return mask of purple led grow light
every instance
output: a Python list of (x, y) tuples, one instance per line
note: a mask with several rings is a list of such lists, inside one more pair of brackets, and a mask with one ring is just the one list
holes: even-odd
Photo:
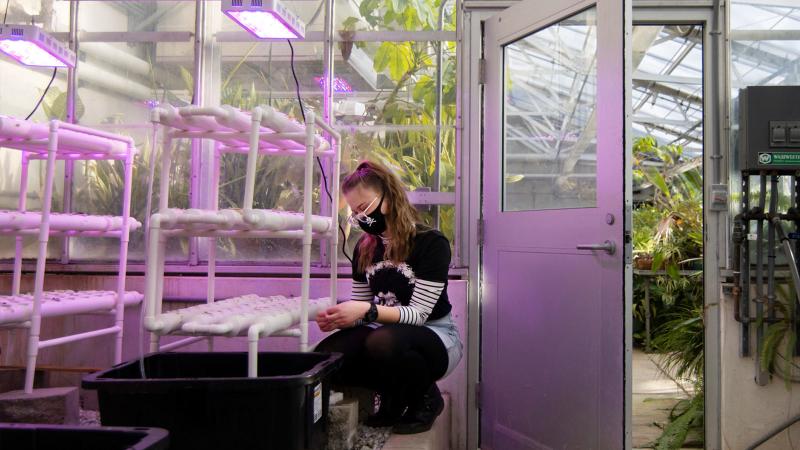
[(277, 0), (222, 0), (222, 11), (233, 20), (256, 37), (264, 39), (271, 38), (294, 39), (303, 39), (305, 34), (305, 26), (298, 16), (286, 8)]
[[(334, 77), (333, 82), (333, 88), (334, 92), (345, 93), (352, 92), (352, 87), (344, 78)], [(326, 77), (318, 76), (314, 77), (315, 81), (322, 87), (323, 87), (326, 80)]]
[(74, 67), (76, 62), (76, 55), (66, 45), (49, 35), (39, 28), (33, 25), (0, 25), (0, 51), (11, 57), (24, 65), (42, 67)]

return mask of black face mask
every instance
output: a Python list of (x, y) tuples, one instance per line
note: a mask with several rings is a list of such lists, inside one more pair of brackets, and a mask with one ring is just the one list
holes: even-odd
[(377, 206), (373, 212), (366, 216), (365, 220), (359, 220), (359, 227), (365, 232), (377, 236), (384, 232), (387, 228), (386, 220), (385, 217), (381, 211), (381, 207), (383, 199), (383, 195)]

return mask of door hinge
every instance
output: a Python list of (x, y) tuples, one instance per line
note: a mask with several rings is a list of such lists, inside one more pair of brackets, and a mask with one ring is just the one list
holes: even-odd
[(478, 246), (483, 246), (484, 244), (485, 226), (485, 222), (483, 218), (479, 218), (477, 222), (477, 236)]
[(482, 383), (478, 382), (475, 385), (475, 399), (476, 409), (481, 409), (482, 407), (481, 394), (481, 384)]
[(484, 58), (480, 58), (478, 64), (478, 82), (481, 86), (482, 85), (486, 83), (486, 59)]

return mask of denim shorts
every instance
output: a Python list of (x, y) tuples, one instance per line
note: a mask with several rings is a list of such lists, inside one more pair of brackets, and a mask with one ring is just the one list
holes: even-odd
[(463, 345), (457, 328), (450, 313), (445, 316), (435, 320), (428, 321), (424, 325), (436, 333), (443, 343), (447, 351), (448, 357), (448, 365), (446, 373), (441, 377), (443, 378), (450, 374), (455, 368), (461, 360), (463, 353)]

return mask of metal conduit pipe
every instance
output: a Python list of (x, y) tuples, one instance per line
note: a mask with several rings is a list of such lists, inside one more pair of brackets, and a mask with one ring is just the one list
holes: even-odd
[(791, 245), (791, 240), (787, 237), (780, 219), (775, 217), (772, 221), (775, 226), (778, 237), (782, 244), (783, 249), (789, 262), (790, 271), (795, 289), (796, 298), (800, 298), (800, 272), (798, 272), (798, 267), (794, 252)]
[[(800, 181), (796, 173), (791, 176), (792, 190), (792, 206), (787, 213), (796, 215), (800, 209)], [(792, 320), (795, 325), (795, 333), (800, 335), (800, 322), (797, 321), (798, 310), (800, 310), (800, 295), (795, 300), (795, 308), (793, 308), (793, 315)], [(798, 265), (798, 255), (800, 255), (800, 241), (795, 241), (794, 246), (795, 251), (793, 261)], [(800, 217), (794, 217), (793, 221), (795, 225), (795, 230), (800, 230)], [(796, 345), (794, 351), (795, 356), (800, 355), (800, 339)], [(797, 281), (795, 286), (798, 287)]]
[(137, 100), (147, 100), (151, 98), (153, 94), (153, 90), (148, 87), (123, 76), (111, 72), (94, 64), (83, 62), (80, 69), (79, 74), (80, 80), (90, 83), (98, 87), (107, 89), (113, 92), (127, 96)]
[[(756, 230), (756, 290), (755, 294), (756, 310), (756, 320), (761, 320), (764, 316), (764, 229), (764, 219), (759, 218)], [(761, 359), (757, 356), (761, 354), (760, 350), (761, 342), (764, 336), (764, 327), (761, 326), (756, 329), (756, 382), (762, 386), (767, 383), (760, 374), (759, 366)], [(762, 172), (759, 176), (758, 207), (756, 213), (763, 213), (766, 205), (767, 193), (767, 176)], [(770, 207), (772, 206), (772, 202), (770, 202)]]
[[(775, 249), (775, 244), (776, 226), (775, 221), (770, 218), (769, 226), (768, 243), (769, 248), (768, 261), (769, 278), (768, 281), (767, 310), (768, 318), (775, 319), (774, 304), (776, 298), (774, 284), (774, 272), (776, 256)], [(778, 190), (778, 176), (772, 175), (770, 185), (770, 216), (777, 214)]]
[(122, 50), (110, 44), (101, 42), (81, 42), (81, 50), (85, 52), (90, 56), (110, 66), (115, 66), (127, 71), (143, 76), (149, 76), (151, 70), (151, 66), (148, 62)]
[[(67, 75), (66, 100), (65, 118), (67, 123), (78, 123), (76, 103), (78, 82), (77, 73), (80, 63), (76, 62), (75, 66), (68, 69)], [(74, 167), (74, 161), (65, 160), (64, 165), (64, 171), (63, 206), (63, 211), (69, 213), (72, 211), (72, 198)], [(69, 48), (77, 55), (80, 47), (77, 35), (79, 24), (79, 2), (71, 1), (69, 11), (70, 15), (69, 24)], [(66, 236), (62, 241), (61, 258), (61, 263), (66, 265), (69, 261), (70, 253), (70, 237)]]
[(175, 2), (175, 3), (164, 8), (157, 9), (154, 13), (147, 18), (136, 24), (133, 31), (140, 31), (146, 29), (159, 20), (164, 16), (177, 8), (186, 6), (186, 2)]
[(741, 257), (743, 244), (746, 240), (746, 234), (741, 213), (734, 216), (732, 237), (733, 246), (732, 265), (733, 277), (732, 298), (734, 309), (734, 316), (737, 321), (741, 321), (740, 314), (740, 298), (742, 290), (741, 287)]
[[(750, 288), (749, 255), (749, 242), (747, 238), (749, 220), (759, 220), (759, 228), (756, 239), (757, 243), (763, 240), (760, 231), (763, 227), (763, 220), (781, 220), (793, 215), (794, 213), (785, 214), (765, 213), (763, 209), (766, 202), (765, 198), (766, 190), (766, 178), (763, 177), (762, 192), (765, 196), (760, 196), (759, 205), (751, 209), (747, 209), (748, 199), (743, 195), (743, 211), (734, 217), (734, 225), (732, 237), (733, 244), (733, 275), (734, 279), (732, 293), (732, 299), (734, 303), (734, 319), (745, 327), (759, 320), (749, 317)], [(761, 284), (763, 277), (761, 270), (763, 255), (762, 245), (757, 244), (757, 272), (756, 277), (757, 281), (755, 301), (758, 307), (763, 307), (763, 301), (759, 299), (763, 296), (763, 289)], [(749, 182), (746, 178), (743, 182), (744, 188), (741, 192), (748, 192)], [(781, 320), (767, 318), (762, 320), (763, 323), (775, 323)], [(750, 349), (743, 345), (743, 356), (747, 356)]]
[[(436, 70), (436, 83), (437, 101), (435, 111), (435, 160), (433, 184), (433, 191), (438, 192), (441, 188), (440, 169), (441, 164), (442, 140), (441, 132), (442, 128), (442, 96), (443, 74), (442, 66), (443, 60), (443, 46), (445, 41), (440, 41), (437, 43), (436, 58), (437, 63)], [(443, 0), (440, 5), (437, 26), (437, 31), (443, 31), (445, 9), (450, 0)], [(435, 204), (434, 211), (433, 224), (434, 228), (439, 228), (439, 206)]]
[(774, 306), (775, 299), (775, 224), (771, 217), (778, 212), (778, 179), (777, 175), (773, 175), (770, 180), (769, 211), (770, 219), (768, 223), (767, 240), (767, 270), (768, 274), (767, 285), (767, 313), (770, 320), (775, 318)]
[[(775, 296), (775, 261), (776, 257), (775, 246), (775, 223), (770, 219), (767, 224), (768, 228), (767, 235), (767, 288), (766, 297), (760, 295), (757, 300), (756, 309), (756, 320), (757, 324), (756, 337), (755, 380), (757, 384), (763, 386), (769, 383), (770, 378), (768, 372), (762, 369), (761, 362), (762, 345), (767, 324), (763, 322), (764, 318), (764, 308), (765, 298), (768, 307), (773, 303)], [(771, 216), (777, 213), (778, 186), (777, 185), (778, 177), (772, 174), (770, 185), (770, 198), (768, 215)], [(766, 183), (766, 175), (762, 174), (760, 178), (762, 190)], [(759, 251), (763, 246), (763, 240), (758, 239)], [(760, 269), (763, 262), (760, 258), (758, 264)], [(763, 225), (763, 220), (758, 222)]]
[(785, 213), (776, 213), (771, 215), (768, 213), (760, 213), (754, 210), (754, 211), (747, 213), (743, 213), (740, 215), (743, 220), (759, 220), (757, 219), (770, 220), (776, 217), (782, 220), (792, 221), (796, 221), (800, 220), (800, 213), (797, 209), (793, 208)]
[[(749, 221), (744, 221), (744, 237), (741, 249), (741, 270), (742, 284), (741, 297), (739, 307), (739, 312), (742, 324), (741, 331), (742, 335), (740, 351), (741, 356), (750, 356), (749, 332), (750, 300), (750, 261), (749, 242), (747, 235), (750, 230), (750, 225)], [(749, 211), (749, 186), (750, 176), (744, 173), (742, 181), (742, 208), (743, 214)]]

